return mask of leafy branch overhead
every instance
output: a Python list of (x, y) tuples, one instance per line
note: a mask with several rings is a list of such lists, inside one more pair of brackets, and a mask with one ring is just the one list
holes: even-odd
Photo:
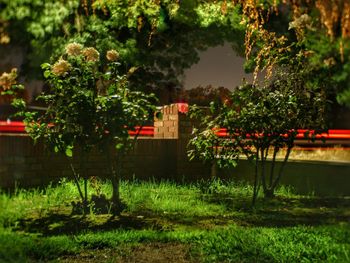
[(349, 58), (350, 46), (350, 1), (334, 0), (300, 1), (286, 0), (271, 1), (239, 0), (234, 2), (242, 5), (242, 21), (245, 25), (246, 30), (245, 39), (246, 57), (251, 60), (247, 64), (248, 69), (255, 71), (255, 78), (260, 70), (266, 70), (267, 76), (271, 75), (277, 66), (294, 64), (300, 66), (301, 70), (308, 69), (309, 76), (305, 81), (310, 84), (321, 83), (328, 86), (327, 93), (334, 97), (334, 92), (338, 102), (345, 105), (350, 106), (350, 62)]
[(301, 66), (306, 64), (309, 72), (308, 83), (323, 83), (329, 87), (327, 91), (332, 100), (350, 106), (350, 55), (350, 24), (349, 19), (350, 5), (348, 1), (334, 0), (301, 1), (281, 0), (248, 0), (188, 1), (170, 0), (148, 1), (109, 1), (105, 0), (91, 1), (68, 0), (64, 1), (44, 1), (0, 0), (0, 43), (16, 43), (28, 49), (25, 70), (36, 77), (40, 76), (39, 65), (52, 57), (52, 61), (57, 61), (65, 45), (74, 41), (95, 47), (104, 52), (110, 49), (118, 50), (120, 54), (121, 72), (125, 74), (131, 64), (137, 68), (129, 77), (130, 87), (151, 90), (179, 86), (184, 70), (199, 61), (199, 52), (213, 46), (229, 42), (238, 53), (248, 59), (245, 67), (247, 71), (255, 72), (255, 76), (262, 70), (266, 70), (267, 76), (271, 75), (276, 67), (292, 63)]
[[(47, 1), (12, 1), (0, 0), (0, 18), (10, 23), (6, 30), (13, 43), (19, 43), (28, 49), (26, 72), (31, 73), (36, 77), (40, 76), (38, 66), (50, 58), (52, 62), (58, 59), (65, 45), (72, 42), (78, 42), (88, 46), (93, 46), (104, 53), (111, 48), (119, 51), (121, 66), (120, 71), (125, 74), (130, 65), (137, 67), (136, 71), (130, 75), (130, 87), (151, 90), (172, 87), (179, 85), (179, 76), (183, 75), (184, 69), (199, 61), (199, 51), (211, 46), (222, 44), (226, 39), (233, 43), (236, 50), (242, 51), (243, 28), (239, 23), (238, 8), (232, 10), (232, 16), (228, 16), (219, 23), (212, 19), (207, 17), (207, 6), (191, 1), (166, 0), (158, 1), (90, 1), (69, 0), (64, 2), (51, 0)], [(220, 5), (216, 3), (215, 14), (217, 18), (221, 16)], [(208, 23), (202, 23), (205, 19)], [(237, 45), (234, 39), (238, 39)]]

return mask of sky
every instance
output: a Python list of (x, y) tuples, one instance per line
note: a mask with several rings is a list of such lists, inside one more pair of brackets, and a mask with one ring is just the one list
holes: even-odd
[[(237, 56), (228, 43), (224, 45), (211, 48), (201, 53), (200, 54), (200, 59), (199, 63), (195, 64), (189, 69), (185, 71), (184, 88), (189, 89), (194, 88), (200, 85), (205, 86), (210, 84), (216, 87), (223, 86), (231, 90), (242, 83), (242, 78), (246, 77), (247, 81), (252, 80), (252, 74), (245, 74), (243, 68), (244, 58)], [(12, 61), (1, 60), (0, 64), (11, 64), (11, 66), (19, 66), (22, 62), (22, 53), (17, 51), (17, 49), (13, 49), (10, 57)], [(38, 93), (43, 84), (39, 81), (27, 81), (26, 85), (30, 93)], [(4, 52), (4, 54), (8, 54), (8, 52)]]
[(201, 53), (200, 54), (200, 59), (199, 63), (195, 64), (189, 69), (185, 71), (184, 88), (189, 89), (194, 88), (200, 85), (205, 86), (210, 84), (215, 87), (224, 86), (225, 88), (232, 89), (238, 86), (242, 83), (242, 78), (246, 78), (248, 80), (252, 80), (252, 74), (245, 74), (243, 67), (245, 59), (236, 55), (235, 50), (234, 52), (228, 43), (224, 45), (211, 48)]

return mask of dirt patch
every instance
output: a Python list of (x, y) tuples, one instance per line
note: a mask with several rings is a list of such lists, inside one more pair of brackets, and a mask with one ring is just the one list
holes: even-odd
[(191, 262), (195, 262), (190, 258), (189, 249), (190, 248), (188, 245), (173, 243), (150, 243), (148, 244), (143, 244), (139, 246), (133, 248), (132, 252), (129, 257), (123, 259), (121, 262), (129, 263), (136, 262), (144, 263), (149, 262), (161, 263), (166, 262), (176, 262), (180, 263)]
[(103, 262), (118, 263), (165, 263), (188, 263), (201, 262), (197, 259), (193, 259), (190, 254), (190, 245), (175, 243), (160, 243), (148, 243), (131, 246), (120, 247), (116, 249), (111, 249), (91, 250), (85, 251), (77, 255), (65, 256), (50, 262), (75, 263), (80, 263), (84, 262), (91, 263)]

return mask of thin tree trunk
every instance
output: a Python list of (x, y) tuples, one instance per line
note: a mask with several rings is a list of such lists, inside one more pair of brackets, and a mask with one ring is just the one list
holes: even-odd
[(211, 168), (211, 178), (214, 180), (217, 176), (217, 165), (215, 161), (215, 159), (212, 163)]
[[(111, 150), (109, 146), (107, 146), (107, 160), (110, 171), (111, 182), (112, 184), (112, 195), (111, 199), (112, 205), (112, 212), (114, 215), (118, 215), (120, 213), (121, 205), (119, 189), (119, 176), (120, 174), (118, 170), (114, 166), (113, 158), (110, 156), (112, 155)], [(116, 161), (118, 167), (120, 157), (119, 155), (115, 158), (117, 159)]]
[(117, 176), (112, 176), (112, 180), (113, 191), (111, 200), (112, 202), (112, 212), (115, 216), (116, 215), (120, 214), (121, 204), (119, 190), (119, 178), (115, 177)]
[(255, 206), (256, 201), (258, 193), (258, 181), (257, 183), (258, 179), (258, 173), (259, 157), (259, 149), (257, 149), (256, 152), (255, 168), (254, 183), (253, 191), (252, 206)]
[(82, 213), (86, 214), (87, 213), (88, 203), (88, 197), (87, 182), (88, 180), (86, 167), (87, 157), (86, 153), (82, 148), (81, 151), (81, 155), (80, 164), (83, 175), (84, 181), (84, 195), (83, 208), (84, 212)]
[(279, 182), (280, 179), (282, 175), (285, 165), (286, 165), (290, 154), (293, 146), (288, 146), (286, 154), (283, 162), (279, 170), (279, 172), (271, 188), (272, 193), (273, 193), (275, 188)]
[(211, 178), (214, 179), (217, 177), (217, 165), (216, 160), (218, 153), (218, 143), (219, 145), (218, 141), (216, 141), (215, 146), (214, 160), (212, 161), (211, 168)]
[(269, 189), (271, 189), (273, 182), (274, 174), (275, 164), (276, 156), (279, 150), (279, 147), (274, 147), (273, 159), (272, 160), (270, 173), (269, 184)]
[(261, 178), (264, 194), (266, 193), (267, 189), (266, 183), (265, 170), (265, 165), (266, 161), (265, 150), (267, 151), (267, 149), (264, 150), (263, 146), (260, 150), (261, 154), (261, 170), (260, 175), (261, 173)]
[(88, 208), (88, 204), (87, 191), (87, 179), (88, 178), (84, 177), (84, 214), (87, 213)]
[(79, 183), (79, 178), (76, 172), (73, 164), (71, 160), (68, 158), (69, 163), (73, 174), (75, 183), (77, 187), (79, 194), (82, 200), (83, 203), (84, 201), (84, 196)]

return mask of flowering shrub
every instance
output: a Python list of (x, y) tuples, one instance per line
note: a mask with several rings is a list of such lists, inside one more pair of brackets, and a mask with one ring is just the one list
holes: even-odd
[[(80, 148), (83, 158), (92, 149), (96, 147), (103, 151), (110, 164), (110, 178), (113, 184), (114, 191), (112, 201), (116, 212), (120, 206), (118, 189), (120, 157), (132, 144), (128, 132), (137, 126), (141, 126), (153, 116), (154, 105), (150, 102), (154, 99), (153, 95), (147, 95), (141, 92), (128, 89), (127, 77), (119, 74), (118, 52), (114, 50), (107, 51), (105, 64), (100, 59), (100, 53), (93, 47), (84, 47), (77, 43), (71, 43), (66, 46), (64, 54), (52, 65), (47, 63), (42, 65), (45, 77), (51, 90), (37, 98), (45, 102), (48, 108), (43, 114), (22, 112), (25, 117), (26, 129), (34, 140), (42, 139), (48, 147), (56, 152), (61, 152), (72, 158), (74, 148)], [(85, 204), (87, 194), (79, 190)], [(115, 146), (116, 152), (111, 149), (111, 145)], [(82, 160), (84, 164), (87, 160)]]

